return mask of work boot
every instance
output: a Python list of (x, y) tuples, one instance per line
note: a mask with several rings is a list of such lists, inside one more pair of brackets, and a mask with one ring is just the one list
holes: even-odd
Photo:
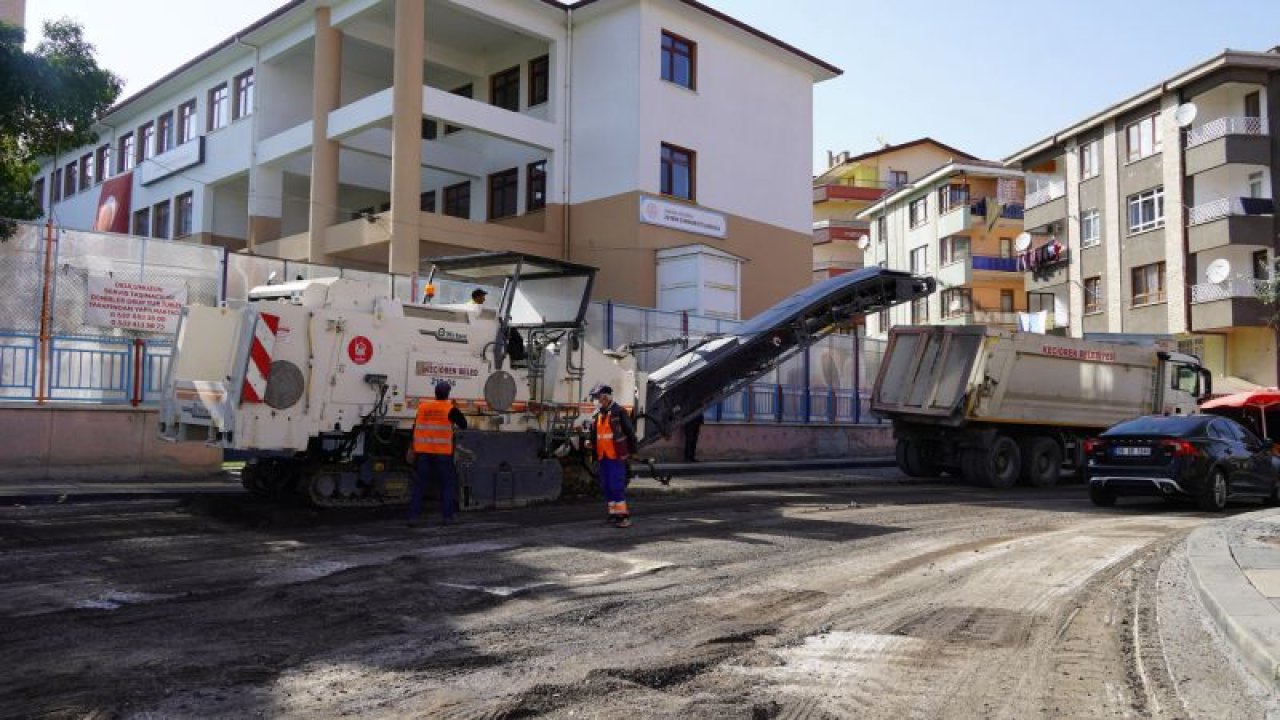
[(631, 527), (632, 523), (630, 517), (621, 517), (613, 524), (618, 528), (623, 529)]

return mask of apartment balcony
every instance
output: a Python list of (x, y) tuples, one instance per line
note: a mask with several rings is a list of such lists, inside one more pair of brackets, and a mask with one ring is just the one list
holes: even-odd
[[(937, 221), (937, 234), (944, 237), (955, 234), (965, 234), (974, 223), (992, 220), (988, 214), (987, 199), (983, 199), (970, 203), (967, 196), (959, 198), (950, 208), (943, 211)], [(1000, 215), (995, 224), (996, 227), (1020, 226), (1024, 216), (1024, 206), (1019, 203), (1009, 203), (1000, 207)]]
[(1188, 240), (1190, 252), (1196, 252), (1231, 245), (1271, 246), (1274, 210), (1274, 201), (1268, 198), (1231, 197), (1218, 199), (1192, 207), (1188, 212)]
[(813, 241), (814, 245), (832, 242), (856, 242), (860, 239), (869, 235), (869, 225), (868, 221), (852, 220), (831, 219), (813, 222)]
[(835, 200), (840, 201), (848, 201), (875, 202), (889, 192), (898, 189), (899, 185), (877, 181), (857, 180), (844, 180), (827, 182), (813, 187), (813, 202), (818, 203)]
[(1016, 258), (976, 255), (963, 255), (940, 267), (935, 275), (940, 285), (950, 287), (968, 285), (977, 279), (997, 277), (1010, 273), (1020, 272)]
[(1261, 118), (1253, 117), (1221, 117), (1189, 130), (1187, 134), (1185, 161), (1186, 175), (1193, 175), (1227, 164), (1270, 165), (1270, 139)]
[(1016, 331), (1018, 324), (1018, 312), (979, 309), (968, 311), (946, 311), (938, 323), (942, 325), (981, 325), (996, 326)]
[(1020, 264), (1027, 273), (1026, 286), (1027, 291), (1040, 291), (1067, 283), (1070, 264), (1069, 250), (1061, 248), (1052, 257), (1042, 246), (1019, 258)]
[(1066, 185), (1065, 180), (1053, 180), (1042, 184), (1035, 190), (1026, 195), (1023, 222), (1024, 227), (1030, 230), (1040, 228), (1065, 219), (1067, 214), (1066, 203)]
[(1259, 299), (1259, 294), (1265, 287), (1266, 282), (1247, 278), (1238, 278), (1219, 283), (1204, 283), (1191, 286), (1191, 332), (1223, 330), (1241, 326), (1260, 327), (1267, 326), (1272, 310)]

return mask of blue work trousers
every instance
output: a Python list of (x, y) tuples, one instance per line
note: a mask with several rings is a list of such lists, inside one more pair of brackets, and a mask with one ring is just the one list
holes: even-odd
[(409, 520), (415, 522), (421, 513), (423, 498), (427, 485), (433, 482), (438, 485), (443, 519), (448, 520), (453, 518), (457, 506), (456, 493), (456, 477), (453, 456), (448, 454), (417, 453), (414, 464), (415, 474), (410, 503)]
[(606, 499), (610, 516), (629, 516), (629, 510), (626, 504), (625, 491), (627, 484), (627, 471), (626, 462), (622, 460), (605, 458), (599, 460), (598, 469), (598, 478), (601, 491)]

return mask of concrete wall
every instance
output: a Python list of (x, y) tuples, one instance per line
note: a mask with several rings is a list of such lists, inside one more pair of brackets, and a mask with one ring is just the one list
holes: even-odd
[[(699, 435), (696, 459), (703, 461), (761, 459), (868, 457), (894, 454), (894, 438), (891, 424), (848, 426), (804, 424), (763, 425), (723, 423), (710, 423), (703, 426)], [(681, 461), (683, 457), (683, 436), (678, 432), (671, 438), (663, 440), (644, 450), (641, 455), (651, 455), (662, 461)]]
[(173, 444), (160, 440), (157, 433), (157, 411), (153, 408), (113, 407), (109, 406), (0, 404), (0, 472), (0, 482), (24, 482), (36, 480), (106, 481), (126, 479), (203, 476), (220, 471), (222, 450), (199, 444)]

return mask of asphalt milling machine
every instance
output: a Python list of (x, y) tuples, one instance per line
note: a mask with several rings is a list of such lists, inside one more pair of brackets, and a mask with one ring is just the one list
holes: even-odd
[[(585, 396), (592, 384), (603, 382), (615, 388), (615, 400), (632, 412), (641, 448), (679, 429), (683, 423), (832, 332), (858, 314), (873, 312), (927, 295), (935, 290), (935, 280), (875, 266), (848, 273), (800, 290), (726, 334), (701, 338), (667, 365), (649, 374), (637, 369), (635, 348), (596, 348), (586, 340), (586, 318), (596, 268), (517, 253), (488, 253), (435, 259), (425, 285), (438, 293), (417, 303), (393, 297), (390, 287), (347, 278), (319, 278), (256, 287), (246, 300), (217, 307), (190, 305), (182, 310), (159, 413), (159, 433), (168, 441), (209, 443), (248, 456), (241, 480), (254, 495), (299, 499), (318, 507), (370, 507), (407, 502), (412, 472), (407, 458), (417, 401), (432, 396), (437, 382), (452, 384), (452, 398), (468, 418), (469, 429), (455, 433), (460, 503), (464, 509), (515, 506), (557, 499), (566, 483), (582, 482), (591, 465), (585, 435), (593, 408)], [(464, 300), (472, 288), (487, 289), (497, 303), (439, 302), (451, 296)]]

